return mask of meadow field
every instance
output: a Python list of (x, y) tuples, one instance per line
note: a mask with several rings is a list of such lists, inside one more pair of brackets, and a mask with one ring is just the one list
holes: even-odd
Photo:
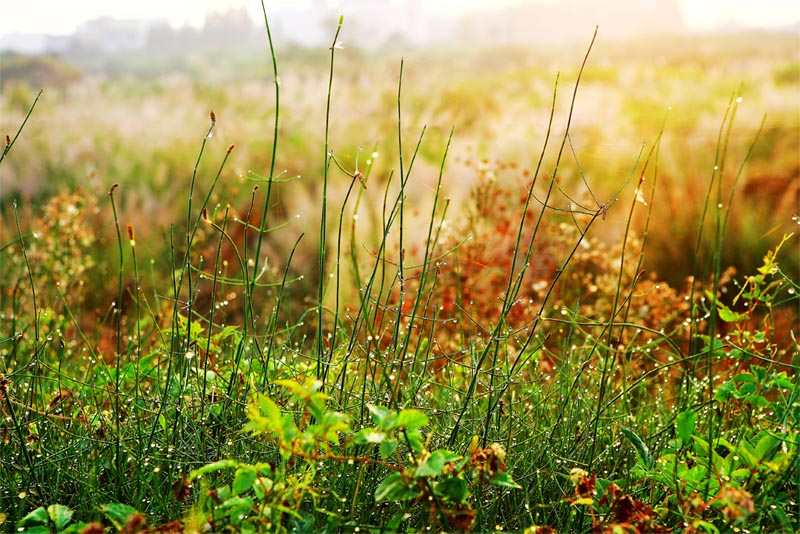
[(55, 58), (4, 57), (0, 128), (6, 142), (0, 163), (0, 404), (0, 528), (21, 532), (364, 532), (471, 531), (580, 532), (770, 532), (799, 530), (800, 336), (800, 54), (796, 36), (760, 33), (614, 41), (588, 35), (584, 43), (546, 48), (410, 49), (402, 56), (336, 46), (348, 33), (341, 20), (330, 49), (273, 49), (265, 28), (263, 56), (197, 56), (177, 70), (144, 68), (140, 57), (112, 70), (80, 70)]

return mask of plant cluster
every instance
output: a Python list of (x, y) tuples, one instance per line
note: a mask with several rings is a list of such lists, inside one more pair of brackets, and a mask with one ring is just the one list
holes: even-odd
[[(211, 112), (182, 204), (185, 214), (162, 233), (167, 249), (150, 247), (118, 207), (126, 188), (111, 186), (104, 209), (83, 191), (55, 196), (25, 231), (14, 207), (15, 232), (2, 243), (0, 367), (0, 524), (25, 532), (104, 532), (484, 531), (707, 532), (792, 530), (800, 528), (797, 506), (800, 351), (797, 338), (798, 281), (778, 260), (779, 251), (798, 238), (789, 235), (744, 279), (725, 267), (723, 257), (733, 201), (724, 163), (729, 157), (725, 139), (739, 102), (734, 95), (724, 121), (694, 252), (695, 263), (709, 257), (680, 288), (642, 271), (656, 202), (661, 134), (611, 196), (602, 196), (585, 174), (571, 136), (573, 111), (588, 55), (578, 72), (561, 135), (556, 134), (557, 80), (542, 151), (533, 171), (483, 160), (462, 215), (450, 224), (450, 201), (442, 195), (450, 137), (443, 148), (429, 214), (420, 229), (408, 201), (423, 148), (425, 129), (409, 150), (401, 114), (403, 63), (397, 95), (397, 171), (383, 175), (376, 166), (333, 154), (329, 129), (340, 22), (331, 47), (317, 223), (314, 255), (296, 253), (305, 233), (288, 239), (289, 253), (277, 259), (268, 248), (284, 225), (273, 210), (285, 179), (276, 166), (280, 135), (278, 67), (273, 51), (275, 106), (271, 163), (241, 214), (232, 212), (217, 189), (234, 146), (229, 147), (216, 167), (203, 163), (221, 117)], [(612, 246), (594, 232), (616, 216), (625, 230)], [(371, 211), (363, 206), (377, 188), (383, 204)], [(104, 244), (102, 256), (86, 252), (95, 240)], [(631, 230), (636, 217), (646, 220), (640, 235)], [(348, 184), (340, 195), (331, 184), (341, 178)], [(0, 164), (18, 139), (9, 136)]]

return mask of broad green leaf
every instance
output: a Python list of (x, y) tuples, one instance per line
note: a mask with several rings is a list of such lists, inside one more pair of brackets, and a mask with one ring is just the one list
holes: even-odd
[(309, 411), (315, 420), (319, 421), (323, 420), (326, 414), (326, 405), (325, 401), (315, 397), (322, 395), (321, 393), (313, 393), (310, 402), (307, 402), (307, 406)]
[(55, 525), (57, 530), (63, 530), (70, 521), (74, 513), (71, 509), (63, 505), (58, 504), (54, 504), (47, 507), (48, 515)]
[(782, 525), (782, 527), (786, 532), (790, 532), (792, 527), (792, 520), (790, 520), (785, 511), (783, 506), (777, 506), (769, 511), (770, 514), (777, 518), (778, 522)]
[(739, 313), (732, 310), (726, 306), (722, 304), (718, 304), (718, 310), (720, 318), (724, 321), (728, 323), (732, 323), (746, 320), (748, 317), (748, 315), (744, 313)]
[(438, 450), (431, 453), (417, 468), (415, 472), (415, 478), (434, 477), (441, 475), (444, 467), (447, 463), (453, 462), (459, 460), (460, 456), (445, 450)]
[(791, 391), (794, 391), (795, 387), (793, 383), (785, 377), (780, 377), (773, 380), (772, 385), (776, 387), (788, 389)]
[(469, 493), (466, 481), (464, 479), (457, 477), (448, 477), (441, 481), (435, 486), (434, 491), (435, 494), (440, 497), (456, 503), (462, 503), (469, 497)]
[(248, 409), (249, 422), (244, 427), (244, 431), (255, 435), (270, 431), (279, 433), (282, 426), (282, 416), (280, 408), (272, 399), (265, 395), (258, 395), (255, 402), (251, 403)]
[(421, 494), (421, 490), (413, 482), (406, 482), (403, 478), (402, 473), (394, 473), (384, 480), (375, 491), (375, 496), (376, 502), (393, 501), (400, 501), (413, 499)]
[(223, 511), (224, 515), (228, 517), (231, 524), (233, 525), (237, 525), (248, 516), (254, 505), (252, 498), (234, 497), (226, 500), (216, 509), (219, 511)]
[(708, 477), (708, 470), (705, 466), (697, 465), (683, 472), (681, 479), (686, 482), (688, 488), (695, 491), (699, 491), (701, 488), (705, 490), (707, 489), (715, 493), (719, 490), (719, 481)]
[(403, 409), (398, 415), (395, 425), (397, 427), (404, 427), (408, 430), (416, 430), (428, 424), (428, 417), (417, 409)]
[(318, 435), (317, 437), (334, 443), (338, 443), (340, 433), (350, 434), (349, 418), (348, 416), (339, 412), (326, 412), (323, 417), (319, 426), (324, 430), (324, 435)]
[(752, 383), (744, 383), (740, 385), (738, 397), (741, 399), (742, 397), (750, 395), (756, 392), (757, 388), (756, 384)]
[(726, 402), (735, 396), (736, 392), (737, 393), (735, 384), (732, 382), (724, 382), (718, 387), (714, 393), (714, 398), (719, 402)]
[(713, 524), (707, 521), (700, 519), (694, 519), (691, 523), (695, 530), (701, 529), (710, 534), (715, 534), (719, 533), (718, 528)]
[(46, 524), (48, 520), (48, 514), (44, 507), (39, 507), (28, 514), (20, 520), (17, 524), (18, 527), (22, 527), (31, 525), (42, 524)]
[(397, 448), (398, 444), (397, 440), (393, 438), (389, 439), (384, 439), (380, 444), (380, 455), (382, 459), (386, 459), (390, 457), (394, 453)]
[(735, 376), (734, 376), (732, 380), (739, 383), (754, 383), (757, 381), (755, 376), (750, 373), (741, 373)]
[[(276, 380), (274, 383), (288, 390), (295, 395), (302, 398), (318, 391), (322, 385), (321, 381), (315, 381), (308, 385), (299, 383), (293, 380)], [(316, 393), (324, 398), (328, 397), (321, 393)]]
[(523, 488), (513, 480), (509, 473), (503, 471), (495, 474), (489, 482), (493, 485), (518, 489)]
[(757, 466), (759, 459), (754, 448), (747, 442), (742, 442), (736, 449), (735, 453), (745, 462), (748, 467), (753, 468)]
[(692, 438), (694, 447), (694, 451), (697, 456), (704, 457), (708, 457), (709, 446), (707, 441), (697, 435), (693, 435)]
[(748, 480), (753, 476), (753, 472), (748, 468), (740, 468), (732, 471), (730, 476), (735, 480), (741, 484)]
[(252, 465), (256, 470), (259, 475), (263, 476), (273, 476), (274, 468), (272, 464), (268, 462), (260, 462)]
[(755, 447), (756, 456), (762, 461), (771, 459), (774, 452), (782, 441), (770, 434), (766, 434), (759, 439)]
[(243, 493), (251, 489), (257, 477), (256, 469), (251, 466), (241, 466), (236, 471), (232, 488), (233, 495), (237, 495)]
[(424, 442), (422, 434), (418, 430), (412, 431), (410, 430), (405, 433), (408, 439), (409, 445), (414, 451), (424, 451)]
[(401, 532), (400, 526), (403, 521), (406, 520), (405, 514), (399, 511), (392, 516), (386, 524), (385, 532)]
[(222, 459), (215, 462), (208, 464), (190, 472), (189, 479), (191, 480), (201, 475), (221, 470), (240, 466), (239, 462), (232, 459)]
[(365, 428), (360, 430), (354, 434), (354, 439), (357, 444), (376, 443), (381, 443), (385, 439), (387, 435), (386, 433), (377, 431), (375, 428)]
[(132, 515), (139, 513), (135, 508), (121, 503), (112, 503), (103, 505), (100, 507), (100, 511), (110, 520), (114, 527), (120, 530), (127, 524)]
[(624, 436), (633, 444), (642, 463), (647, 469), (651, 469), (655, 465), (655, 461), (646, 445), (641, 438), (630, 429), (624, 426), (619, 426)]
[(766, 398), (761, 395), (753, 394), (744, 396), (740, 400), (743, 402), (751, 404), (754, 408), (762, 408), (768, 406), (769, 402)]
[(77, 523), (73, 523), (63, 530), (57, 534), (80, 534), (87, 528), (87, 523), (83, 522), (79, 522)]
[(252, 488), (257, 500), (263, 500), (266, 494), (272, 490), (274, 483), (270, 478), (264, 477), (263, 476), (259, 479), (257, 479), (258, 483), (253, 484)]
[(366, 405), (371, 414), (374, 423), (381, 429), (388, 429), (391, 423), (396, 416), (395, 412), (383, 407), (370, 404)]
[(694, 411), (688, 410), (678, 414), (676, 419), (677, 433), (683, 443), (688, 443), (695, 428), (697, 418), (697, 414)]
[(224, 502), (219, 505), (219, 509), (237, 509), (237, 510), (249, 508), (254, 504), (252, 498), (246, 497), (241, 497), (235, 496), (225, 500)]

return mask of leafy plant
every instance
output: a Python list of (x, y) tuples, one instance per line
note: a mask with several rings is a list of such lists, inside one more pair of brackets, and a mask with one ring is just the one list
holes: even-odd
[[(268, 396), (256, 393), (248, 411), (249, 421), (242, 430), (254, 436), (265, 435), (278, 452), (280, 461), (249, 464), (233, 460), (220, 460), (192, 471), (188, 478), (189, 482), (203, 479), (217, 471), (234, 470), (233, 482), (204, 490), (196, 509), (197, 517), (212, 529), (231, 524), (243, 529), (287, 530), (293, 521), (307, 521), (304, 511), (309, 506), (319, 511), (318, 501), (327, 493), (320, 480), (327, 463), (367, 466), (372, 465), (391, 472), (375, 489), (374, 498), (377, 503), (393, 503), (402, 505), (399, 511), (386, 519), (387, 528), (396, 529), (409, 517), (409, 507), (428, 508), (428, 521), (440, 522), (462, 531), (470, 529), (475, 518), (470, 498), (476, 486), (486, 484), (508, 488), (520, 488), (506, 471), (504, 449), (496, 443), (485, 449), (477, 447), (477, 437), (473, 441), (470, 457), (464, 457), (445, 449), (427, 450), (423, 428), (429, 424), (427, 416), (415, 409), (404, 409), (397, 412), (369, 404), (374, 425), (353, 433), (347, 415), (326, 409), (327, 396), (319, 391), (320, 381), (303, 384), (292, 381), (276, 381), (277, 385), (291, 393), (287, 406), (294, 406), (300, 413), (299, 421)], [(327, 524), (345, 524), (346, 518), (328, 514)]]

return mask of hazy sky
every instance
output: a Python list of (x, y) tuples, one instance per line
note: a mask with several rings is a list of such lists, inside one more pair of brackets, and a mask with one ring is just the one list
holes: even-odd
[[(36, 33), (69, 34), (80, 22), (102, 16), (111, 16), (117, 18), (165, 18), (174, 26), (190, 25), (201, 26), (208, 12), (225, 10), (232, 7), (247, 7), (253, 17), (261, 17), (260, 0), (148, 0), (126, 1), (92, 0), (26, 0), (4, 2), (0, 24), (0, 34), (17, 33)], [(800, 0), (678, 0), (687, 24), (691, 29), (702, 30), (732, 22), (744, 26), (769, 27), (796, 23), (800, 21)], [(526, 0), (428, 0), (421, 3), (427, 11), (456, 15), (468, 11), (492, 9), (522, 2)], [(268, 12), (287, 5), (311, 5), (311, 0), (268, 0)], [(346, 4), (348, 0), (328, 0), (328, 4), (336, 5)], [(551, 3), (559, 0), (527, 0)], [(372, 0), (377, 2), (402, 0)], [(597, 2), (602, 0), (583, 0), (587, 2)]]

